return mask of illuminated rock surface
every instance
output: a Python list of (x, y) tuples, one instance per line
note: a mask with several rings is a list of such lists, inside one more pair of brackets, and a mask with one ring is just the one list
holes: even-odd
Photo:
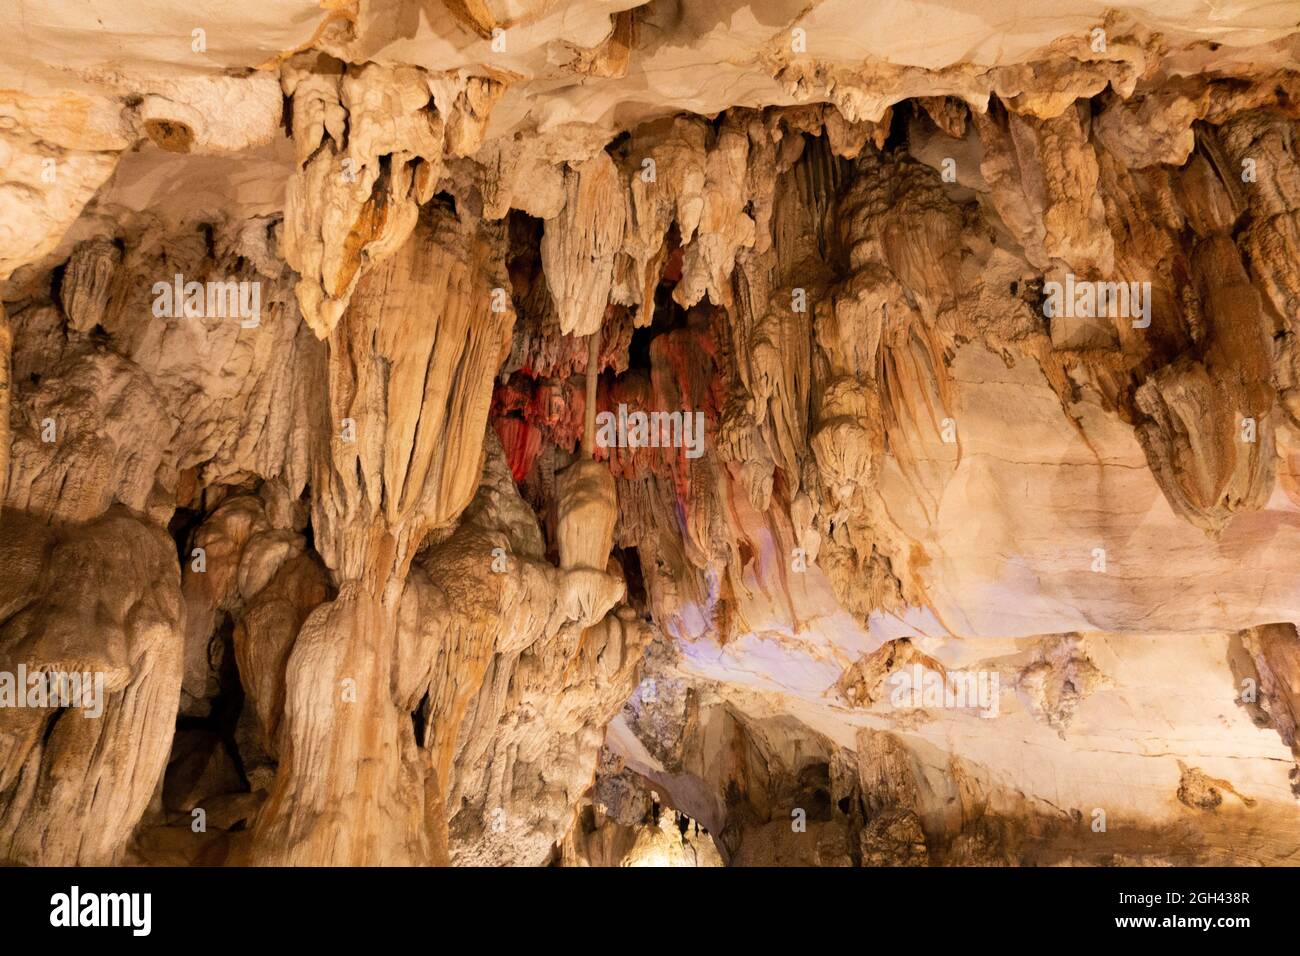
[[(79, 3), (0, 10), (0, 863), (38, 864), (883, 865), (1298, 862), (1300, 751), (1300, 24), (1286, 3), (1088, 2), (922, 4), (329, 0), (223, 4), (200, 21), (185, 4), (120, 4), (89, 19)], [(102, 714), (27, 705), (3, 684), (19, 672), (102, 674)]]

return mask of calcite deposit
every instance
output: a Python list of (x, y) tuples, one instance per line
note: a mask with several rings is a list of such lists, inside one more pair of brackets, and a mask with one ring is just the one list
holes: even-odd
[(1296, 864), (1300, 824), (1300, 7), (1257, 0), (863, 3), (858, 0), (268, 0), (211, 4), (47, 1), (0, 7), (0, 864), (755, 866)]

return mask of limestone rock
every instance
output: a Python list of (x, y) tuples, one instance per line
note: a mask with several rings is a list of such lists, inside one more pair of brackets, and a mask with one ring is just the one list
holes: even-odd
[[(998, 3), (698, 5), (589, 0), (220, 4), (197, 30), (185, 8), (50, 2), (0, 9), (0, 864), (272, 865), (1004, 865), (1288, 862), (1299, 838), (1300, 576), (1300, 99), (1294, 10), (1261, 0), (1105, 10), (1074, 0), (1027, 18)], [(17, 701), (18, 670), (38, 678), (69, 670), (103, 679), (102, 715)]]
[(15, 535), (38, 561), (24, 570), (29, 582), (21, 601), (11, 602), (0, 628), (0, 663), (6, 674), (15, 675), (20, 665), (28, 670), (83, 675), (94, 687), (89, 706), (63, 708), (0, 708), (4, 808), (0, 816), (0, 856), (23, 864), (104, 865), (121, 862), (128, 842), (162, 775), (172, 743), (181, 680), (183, 611), (174, 551), (164, 531), (117, 509), (89, 523), (59, 532), (49, 531), (17, 512), (6, 513), (6, 536)]

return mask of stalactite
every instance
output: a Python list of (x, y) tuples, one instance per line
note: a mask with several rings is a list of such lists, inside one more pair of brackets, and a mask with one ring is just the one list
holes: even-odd
[[(234, 2), (211, 12), (204, 51), (185, 10), (156, 10), (130, 37), (74, 21), (59, 4), (40, 18), (0, 19), (0, 300), (0, 864), (193, 863), (291, 865), (568, 864), (894, 865), (1286, 862), (1296, 842), (1300, 445), (1300, 96), (1293, 11), (1253, 1), (1220, 10), (1110, 11), (1093, 27), (1066, 11), (1010, 21), (993, 9), (936, 17), (919, 3), (704, 12), (648, 2), (626, 9), (459, 1), (388, 20), (381, 4), (313, 3), (271, 27)], [(6, 681), (18, 672), (101, 675), (100, 715), (17, 703)], [(1087, 814), (1104, 805), (1116, 826), (1092, 831)]]

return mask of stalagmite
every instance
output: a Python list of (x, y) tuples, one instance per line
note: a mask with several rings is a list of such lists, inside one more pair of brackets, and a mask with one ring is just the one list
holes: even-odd
[(588, 568), (603, 571), (611, 552), (617, 515), (617, 503), (615, 483), (608, 467), (594, 459), (596, 444), (596, 405), (600, 333), (599, 329), (588, 336), (588, 354), (582, 456), (557, 476), (556, 501), (558, 515), (556, 532), (561, 567), (565, 569)]
[[(1031, 16), (1009, 4), (781, 2), (712, 11), (706, 3), (291, 0), (213, 5), (200, 29), (182, 6), (48, 4), (0, 10), (0, 771), (0, 865), (826, 865), (1286, 864), (1300, 839), (1300, 153), (1300, 27), (1285, 3), (1096, 7), (1066, 0)], [(103, 693), (79, 702), (19, 690), (19, 674), (40, 692), (73, 675)]]

